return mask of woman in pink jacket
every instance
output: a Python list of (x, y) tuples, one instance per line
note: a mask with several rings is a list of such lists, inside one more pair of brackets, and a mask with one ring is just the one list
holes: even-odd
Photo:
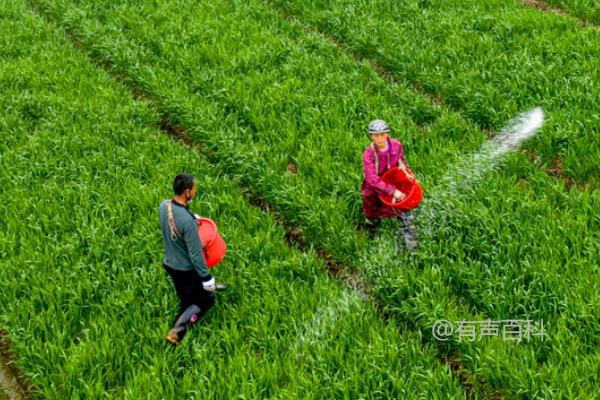
[(389, 134), (390, 130), (386, 122), (382, 120), (374, 120), (369, 125), (369, 134), (372, 142), (365, 150), (363, 155), (364, 179), (362, 186), (363, 204), (363, 210), (366, 217), (364, 225), (368, 228), (374, 228), (379, 225), (381, 218), (397, 217), (401, 225), (406, 247), (412, 250), (417, 246), (416, 238), (412, 214), (384, 205), (379, 198), (378, 194), (386, 194), (393, 197), (393, 202), (400, 201), (406, 196), (393, 186), (384, 182), (380, 177), (389, 169), (397, 166), (404, 169), (408, 172), (409, 179), (414, 180), (414, 175), (409, 169), (403, 151), (402, 144), (396, 139), (390, 139)]

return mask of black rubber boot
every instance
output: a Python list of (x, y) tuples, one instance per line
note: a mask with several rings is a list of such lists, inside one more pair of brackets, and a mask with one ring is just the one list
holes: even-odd
[(166, 341), (175, 346), (181, 343), (188, 329), (198, 320), (201, 313), (201, 309), (197, 306), (193, 304), (186, 309), (178, 318), (170, 330), (165, 338)]

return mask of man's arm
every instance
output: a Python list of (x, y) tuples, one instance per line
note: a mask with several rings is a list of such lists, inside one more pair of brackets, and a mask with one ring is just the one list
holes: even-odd
[(187, 219), (186, 220), (184, 228), (184, 238), (186, 243), (188, 254), (195, 269), (203, 280), (212, 278), (209, 271), (208, 271), (202, 251), (202, 247), (201, 240), (199, 235), (197, 221), (191, 218)]

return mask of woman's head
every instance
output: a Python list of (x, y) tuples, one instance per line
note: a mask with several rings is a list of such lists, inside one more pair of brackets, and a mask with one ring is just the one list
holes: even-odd
[(370, 122), (368, 130), (369, 135), (374, 143), (380, 147), (385, 146), (389, 137), (389, 133), (390, 129), (386, 122), (378, 119), (379, 120), (374, 120)]

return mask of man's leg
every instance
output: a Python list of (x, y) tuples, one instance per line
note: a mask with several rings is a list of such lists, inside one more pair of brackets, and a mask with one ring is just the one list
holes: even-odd
[(188, 329), (198, 320), (198, 316), (201, 312), (200, 308), (194, 304), (192, 304), (181, 314), (175, 322), (167, 335), (165, 339), (170, 343), (174, 345), (178, 345), (181, 341), (185, 335)]
[(202, 280), (197, 273), (192, 279), (191, 286), (191, 294), (193, 303), (197, 305), (201, 310), (198, 316), (198, 318), (202, 317), (208, 310), (214, 306), (215, 302), (215, 294), (205, 290), (202, 284)]
[(170, 343), (174, 345), (179, 344), (189, 329), (214, 303), (214, 299), (209, 308), (207, 302), (201, 302), (201, 304), (196, 304), (198, 298), (196, 294), (198, 286), (203, 290), (202, 283), (196, 271), (180, 271), (164, 266), (171, 277), (180, 301), (180, 306), (177, 318), (173, 324), (171, 329), (165, 339)]
[(416, 226), (414, 222), (414, 216), (412, 212), (402, 212), (397, 217), (401, 230), (402, 235), (404, 240), (404, 244), (407, 250), (411, 252), (417, 249), (418, 245), (418, 241), (416, 229)]
[(179, 301), (179, 311), (177, 316), (181, 315), (189, 306), (193, 304), (193, 300), (192, 293), (190, 287), (191, 272), (195, 271), (182, 271), (171, 268), (165, 265), (162, 265), (171, 278), (177, 294)]

